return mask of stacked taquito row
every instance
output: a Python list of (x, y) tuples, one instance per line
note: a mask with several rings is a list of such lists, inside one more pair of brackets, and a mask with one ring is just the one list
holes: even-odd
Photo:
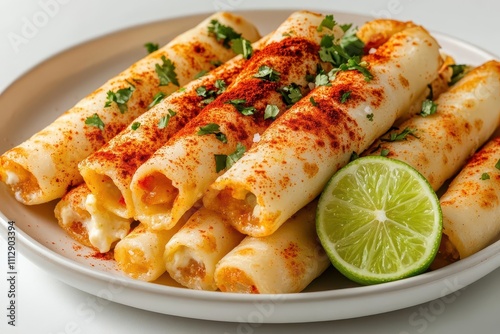
[(60, 198), (71, 188), (81, 183), (83, 179), (78, 170), (78, 163), (100, 148), (146, 110), (159, 94), (168, 95), (192, 80), (198, 73), (212, 69), (219, 63), (226, 61), (234, 56), (234, 52), (222, 41), (210, 31), (210, 27), (221, 24), (230, 27), (252, 42), (259, 38), (257, 28), (241, 16), (228, 13), (220, 12), (209, 17), (198, 25), (175, 38), (166, 45), (142, 59), (106, 82), (100, 87), (84, 98), (49, 125), (19, 145), (0, 155), (0, 180), (6, 184), (20, 202), (30, 205), (44, 203)]
[[(295, 212), (301, 206), (291, 207), (292, 215), (286, 219), (291, 227), (283, 227), (264, 236), (247, 236), (234, 228), (232, 219), (221, 210), (229, 209), (246, 210), (245, 206), (228, 206), (224, 204), (217, 208), (200, 207), (171, 238), (166, 244), (164, 255), (164, 262), (170, 275), (182, 284), (191, 288), (199, 289), (262, 293), (299, 292), (328, 267), (328, 262), (315, 236), (314, 221), (314, 203), (308, 206), (298, 213)], [(393, 33), (395, 38), (391, 40), (392, 34), (387, 34), (387, 40), (379, 42), (374, 54), (378, 56), (391, 54), (394, 58), (385, 60), (394, 62), (394, 68), (406, 50), (399, 50), (400, 55), (392, 50), (396, 45), (400, 46), (400, 40), (406, 40), (407, 36), (396, 36), (407, 31), (423, 34), (428, 40), (419, 36), (425, 48), (415, 55), (414, 62), (421, 57), (423, 63), (430, 54), (435, 63), (428, 67), (428, 74), (422, 78), (418, 73), (411, 78), (419, 87), (408, 93), (407, 100), (401, 99), (402, 106), (397, 108), (400, 114), (393, 116), (366, 146), (389, 129), (396, 119), (406, 116), (423, 93), (428, 94), (427, 85), (437, 78), (442, 61), (438, 46), (425, 30), (412, 24), (406, 24), (391, 22), (391, 27), (402, 27)], [(223, 177), (229, 173), (265, 139), (267, 134), (302, 103), (309, 103), (308, 109), (316, 107), (309, 101), (321, 101), (320, 96), (325, 100), (328, 95), (322, 91), (324, 87), (317, 87), (289, 109), (263, 132), (258, 134), (260, 138), (242, 158), (218, 178)], [(117, 244), (114, 254), (133, 254), (144, 253), (140, 247), (126, 253), (132, 246), (122, 247), (128, 243), (128, 236)], [(391, 79), (400, 81), (402, 75), (397, 71), (377, 80), (390, 86)], [(280, 166), (293, 160), (282, 159), (281, 144), (275, 146), (275, 157), (281, 158)], [(361, 75), (355, 76), (358, 84), (368, 88), (373, 82), (367, 83)], [(144, 245), (150, 254), (152, 249), (162, 249), (156, 244), (152, 247)], [(411, 72), (411, 61), (401, 71)], [(287, 143), (292, 147), (300, 144), (300, 140)], [(276, 130), (271, 136), (283, 134), (283, 130)], [(370, 61), (370, 69), (373, 73), (376, 65)], [(389, 66), (384, 63), (385, 67), (380, 72), (385, 74)], [(289, 132), (291, 136), (297, 136), (301, 131)], [(342, 74), (330, 83), (333, 87)], [(304, 118), (313, 121), (313, 117), (304, 114)], [(151, 237), (156, 234), (151, 230), (147, 232)], [(129, 263), (134, 260), (129, 258), (122, 263)], [(152, 259), (143, 262), (158, 263)], [(306, 204), (315, 197), (305, 199)], [(259, 177), (260, 171), (255, 174), (255, 178)], [(378, 96), (380, 91), (371, 94)], [(362, 116), (367, 117), (364, 109)], [(316, 145), (309, 145), (311, 150)], [(147, 272), (144, 265), (143, 273)], [(353, 150), (348, 153), (349, 157)]]

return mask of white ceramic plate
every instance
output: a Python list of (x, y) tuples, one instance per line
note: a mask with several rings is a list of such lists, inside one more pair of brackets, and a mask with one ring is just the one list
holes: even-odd
[[(26, 257), (67, 284), (92, 294), (120, 303), (146, 310), (192, 318), (235, 322), (268, 323), (310, 322), (360, 317), (400, 309), (440, 298), (472, 283), (500, 266), (500, 240), (471, 257), (442, 269), (399, 281), (373, 286), (357, 286), (331, 269), (315, 281), (303, 293), (283, 295), (242, 295), (188, 290), (180, 287), (166, 275), (155, 284), (131, 280), (120, 273), (112, 260), (96, 259), (90, 250), (79, 246), (58, 227), (53, 215), (54, 203), (32, 207), (23, 206), (14, 199), (2, 183), (0, 187), (0, 216), (2, 235), (6, 235), (8, 220), (15, 221), (17, 232), (17, 247)], [(145, 55), (144, 43), (152, 41), (162, 44), (200, 22), (208, 14), (173, 19), (132, 28), (96, 39), (68, 50), (40, 64), (13, 83), (0, 97), (2, 120), (0, 124), (0, 153), (21, 142), (48, 124), (83, 97), (128, 66)], [(443, 49), (462, 63), (478, 64), (495, 57), (489, 53), (450, 37), (435, 33)], [(263, 35), (277, 27), (291, 12), (283, 10), (243, 12), (244, 16), (257, 25)], [(340, 22), (361, 24), (371, 18), (337, 12), (334, 17)]]

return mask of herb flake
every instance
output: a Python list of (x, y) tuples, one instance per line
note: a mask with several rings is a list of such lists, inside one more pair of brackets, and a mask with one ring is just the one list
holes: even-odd
[(280, 73), (276, 71), (270, 67), (266, 65), (259, 66), (258, 73), (253, 76), (256, 78), (260, 78), (260, 79), (274, 82), (279, 81), (280, 77)]
[(100, 130), (104, 130), (105, 125), (104, 123), (98, 115), (99, 114), (95, 113), (93, 115), (89, 117), (85, 120), (85, 124), (91, 126), (99, 128)]
[(201, 135), (199, 136), (205, 135), (214, 134), (217, 139), (223, 143), (227, 143), (227, 136), (223, 133), (220, 131), (220, 127), (218, 124), (214, 123), (210, 123), (206, 125), (201, 127), (200, 127), (197, 133), (197, 135)]
[(168, 109), (168, 113), (160, 118), (160, 119), (158, 123), (158, 128), (161, 129), (166, 128), (170, 119), (170, 118), (176, 115), (176, 113), (174, 110), (170, 109)]
[(128, 109), (127, 103), (129, 100), (132, 94), (135, 90), (135, 86), (129, 83), (130, 87), (120, 89), (115, 92), (111, 91), (111, 90), (107, 92), (107, 99), (104, 107), (110, 107), (114, 101), (116, 103), (121, 113), (124, 114)]
[(426, 117), (436, 113), (438, 105), (433, 101), (428, 99), (427, 99), (423, 101), (421, 111), (419, 114), (420, 115), (423, 117)]
[(155, 65), (155, 70), (158, 76), (159, 80), (159, 86), (165, 86), (171, 83), (177, 86), (180, 86), (178, 80), (177, 75), (175, 71), (175, 64), (169, 59), (164, 56), (161, 57), (162, 65), (158, 64)]

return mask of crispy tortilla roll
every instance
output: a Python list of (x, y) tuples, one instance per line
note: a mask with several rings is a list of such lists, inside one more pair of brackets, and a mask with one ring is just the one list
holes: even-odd
[[(132, 197), (135, 205), (135, 218), (154, 229), (168, 229), (202, 196), (207, 188), (226, 167), (254, 143), (255, 134), (262, 133), (287, 106), (280, 91), (284, 91), (287, 96), (291, 94), (301, 95), (307, 91), (308, 83), (305, 77), (315, 73), (320, 60), (318, 52), (322, 34), (332, 34), (331, 30), (325, 28), (322, 33), (316, 30), (324, 17), (318, 14), (302, 11), (293, 14), (282, 24), (270, 38), (270, 42), (261, 51), (254, 54), (230, 87), (173, 137), (136, 171), (131, 184)], [(266, 117), (266, 111), (269, 107), (277, 113), (271, 117)], [(342, 34), (341, 28), (336, 28), (335, 32)]]
[[(100, 200), (103, 206), (118, 216), (130, 218), (134, 215), (130, 184), (134, 173), (152, 154), (164, 144), (191, 119), (195, 117), (211, 100), (221, 93), (232, 83), (233, 79), (242, 69), (246, 61), (243, 57), (238, 56), (208, 73), (202, 77), (189, 83), (181, 90), (167, 97), (157, 105), (147, 111), (135, 120), (129, 126), (100, 149), (88, 157), (79, 164), (80, 173), (91, 190)], [(253, 44), (253, 48), (258, 49), (266, 42), (265, 38)], [(168, 124), (162, 127), (162, 119), (168, 117)]]
[(202, 207), (196, 212), (191, 217), (173, 237), (169, 241), (165, 246), (164, 259), (167, 271), (174, 280), (183, 285), (192, 289), (205, 290), (211, 290), (213, 291), (217, 289), (214, 278), (215, 267), (220, 259), (240, 243), (244, 236), (233, 228), (221, 215)]
[(125, 237), (118, 242), (114, 249), (114, 257), (120, 270), (132, 278), (144, 281), (153, 281), (162, 275), (165, 271), (165, 265), (162, 258), (164, 246), (181, 225), (175, 227), (170, 230), (158, 231), (150, 231), (144, 224), (140, 224), (135, 228)]
[[(467, 257), (481, 250), (498, 239), (500, 231), (500, 171), (498, 165), (500, 157), (500, 137), (496, 137), (488, 142), (485, 146), (472, 157), (461, 171), (453, 180), (446, 191), (440, 199), (443, 216), (443, 237), (436, 261), (447, 263), (453, 262)], [(496, 97), (499, 92), (497, 87)], [(497, 101), (497, 109), (500, 104)]]
[(265, 237), (253, 237), (247, 236), (243, 241), (224, 257), (220, 261), (216, 266), (215, 277), (216, 284), (221, 291), (243, 293), (293, 293), (302, 291), (305, 287), (327, 269), (330, 263), (316, 236), (315, 217), (316, 202), (312, 202), (296, 213), (273, 234)]
[(366, 53), (370, 52), (371, 49), (376, 49), (385, 43), (389, 40), (391, 36), (408, 28), (417, 26), (413, 22), (409, 22), (387, 19), (376, 19), (371, 21), (367, 22), (361, 26), (357, 32), (357, 35), (365, 44), (364, 48)]
[(423, 27), (412, 27), (395, 34), (373, 53), (363, 57), (373, 78), (367, 81), (365, 74), (357, 70), (339, 71), (330, 86), (326, 85), (315, 88), (310, 94), (297, 103), (272, 124), (253, 147), (225, 173), (218, 177), (204, 197), (204, 206), (227, 215), (233, 226), (242, 233), (254, 236), (264, 236), (272, 234), (297, 210), (309, 202), (319, 194), (333, 173), (348, 162), (353, 152), (361, 152), (388, 130), (396, 120), (407, 112), (414, 101), (438, 75), (442, 60), (437, 42)]
[(84, 183), (66, 193), (57, 204), (54, 211), (58, 223), (73, 239), (102, 253), (108, 252), (116, 242), (126, 236), (129, 232), (132, 219), (124, 218), (115, 215), (104, 208), (96, 197), (92, 195), (89, 188)]
[(215, 37), (208, 29), (214, 19), (220, 23), (232, 27), (246, 38), (253, 41), (258, 40), (258, 32), (254, 26), (239, 16), (222, 12), (211, 16), (192, 29), (178, 36), (165, 46), (137, 62), (127, 69), (105, 83), (99, 88), (83, 99), (45, 128), (20, 145), (9, 150), (0, 157), (0, 179), (9, 186), (17, 200), (25, 204), (38, 204), (62, 197), (68, 189), (82, 182), (82, 178), (78, 171), (78, 163), (90, 154), (100, 148), (133, 120), (145, 111), (157, 93), (170, 94), (194, 78), (200, 71), (213, 69), (213, 61), (225, 61), (234, 56), (234, 52)]
[(467, 73), (463, 78), (436, 99), (437, 108), (435, 113), (425, 117), (416, 116), (400, 124), (397, 129), (392, 130), (372, 147), (366, 150), (367, 154), (378, 155), (383, 151), (387, 157), (403, 160), (418, 170), (429, 182), (435, 190), (439, 189), (445, 181), (454, 176), (476, 150), (488, 140), (500, 123), (500, 61), (489, 61)]

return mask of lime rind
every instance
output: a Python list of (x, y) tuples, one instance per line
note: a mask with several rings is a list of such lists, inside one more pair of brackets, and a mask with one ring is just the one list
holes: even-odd
[(373, 284), (396, 280), (424, 272), (429, 266), (437, 253), (440, 243), (442, 227), (442, 215), (438, 197), (426, 179), (416, 169), (401, 161), (379, 156), (367, 156), (355, 160), (341, 169), (331, 178), (320, 197), (317, 213), (317, 229), (319, 238), (333, 265), (348, 278), (362, 284)]

